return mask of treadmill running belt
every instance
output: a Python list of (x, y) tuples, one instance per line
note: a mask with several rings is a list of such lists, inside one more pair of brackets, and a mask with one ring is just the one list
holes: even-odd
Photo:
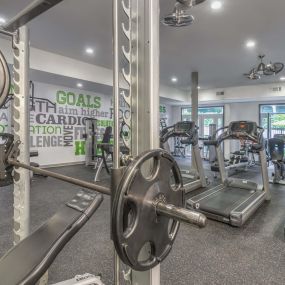
[[(183, 176), (185, 175), (183, 173), (182, 178), (183, 184), (184, 186), (188, 184), (194, 182), (192, 181), (196, 181), (191, 178), (187, 177), (187, 175)], [(170, 181), (171, 181), (172, 184), (176, 183), (175, 182), (174, 177), (172, 176)]]
[(254, 194), (250, 191), (245, 189), (237, 188), (226, 187), (222, 189), (224, 190), (219, 191), (214, 194), (209, 196), (209, 197), (204, 199), (199, 202), (200, 206), (200, 210), (208, 212), (228, 218), (230, 217), (230, 213), (238, 206), (245, 201), (251, 196)]
[(190, 183), (194, 181), (196, 181), (192, 179), (184, 176), (185, 175), (182, 175), (183, 185), (185, 185)]

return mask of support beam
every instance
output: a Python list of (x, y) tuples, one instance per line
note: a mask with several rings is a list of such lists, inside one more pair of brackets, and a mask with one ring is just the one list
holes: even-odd
[(4, 30), (8, 31), (9, 32), (14, 32), (19, 28), (25, 25), (32, 20), (56, 5), (63, 1), (64, 0), (35, 0), (12, 19), (4, 26)]
[(191, 119), (198, 125), (198, 97), (199, 89), (198, 91), (199, 81), (198, 72), (192, 72), (191, 79), (192, 80), (191, 85), (191, 95), (192, 115)]
[[(194, 121), (197, 126), (198, 126), (199, 122), (198, 111), (198, 104), (199, 106), (198, 98), (199, 92), (198, 88), (199, 84), (199, 76), (198, 72), (192, 72), (191, 77), (191, 104), (192, 108), (191, 115), (191, 120)], [(195, 159), (192, 159), (192, 163), (191, 168), (197, 170), (198, 168), (197, 164)], [(195, 156), (195, 154), (193, 148), (192, 149), (192, 158), (196, 157)]]

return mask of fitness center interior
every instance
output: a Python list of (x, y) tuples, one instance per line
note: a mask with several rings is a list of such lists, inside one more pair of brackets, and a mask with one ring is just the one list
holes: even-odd
[(69, 0), (0, 0), (0, 285), (101, 285), (246, 284), (285, 284), (285, 157), (285, 40), (285, 1), (279, 0)]

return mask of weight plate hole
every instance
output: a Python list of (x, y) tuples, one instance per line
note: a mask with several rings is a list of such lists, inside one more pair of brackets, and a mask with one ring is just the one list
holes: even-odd
[(138, 262), (141, 263), (145, 263), (149, 262), (153, 259), (154, 253), (154, 249), (153, 244), (149, 241), (142, 246), (142, 247), (139, 253), (138, 258)]
[(2, 145), (6, 144), (7, 140), (7, 138), (2, 136), (0, 138), (0, 144)]
[(179, 182), (179, 180), (176, 173), (176, 176), (175, 173), (173, 169), (174, 168), (170, 169), (169, 182), (170, 185), (173, 191), (177, 191), (181, 186)]
[(143, 177), (147, 180), (153, 180), (157, 175), (159, 168), (159, 160), (157, 157), (153, 157), (143, 162), (140, 168), (141, 173)]
[(134, 202), (128, 201), (124, 203), (123, 221), (123, 233), (126, 238), (131, 234), (136, 225), (137, 217), (137, 208)]
[(176, 223), (173, 219), (169, 219), (168, 226), (168, 234), (170, 239), (172, 240), (175, 236)]

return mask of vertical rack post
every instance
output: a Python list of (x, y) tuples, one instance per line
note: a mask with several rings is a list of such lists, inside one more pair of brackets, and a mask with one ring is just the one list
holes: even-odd
[[(119, 172), (120, 162), (120, 122), (119, 118), (120, 98), (119, 75), (120, 74), (119, 57), (119, 0), (113, 0), (113, 93), (114, 115), (113, 113), (114, 119), (114, 134), (113, 169), (114, 175)], [(114, 285), (120, 285), (120, 259), (115, 249), (114, 250)], [(112, 197), (115, 195), (112, 192), (111, 203), (111, 210), (112, 208)], [(111, 182), (116, 186), (116, 180)]]
[[(21, 142), (19, 149), (19, 160), (26, 164), (30, 164), (29, 149), (29, 78), (28, 80), (29, 72), (29, 31), (27, 26), (22, 26), (18, 31), (17, 35), (13, 37), (14, 70), (14, 91), (13, 120), (15, 140), (20, 140)], [(30, 222), (30, 175), (29, 171), (22, 168), (15, 168), (14, 177), (14, 244), (16, 244), (23, 239), (29, 234)]]
[(119, 63), (119, 5), (118, 0), (113, 0), (113, 93), (114, 115), (114, 169), (118, 169), (120, 165), (120, 146), (119, 144), (120, 134), (119, 105), (120, 96), (119, 77), (120, 70)]
[[(124, 91), (121, 95), (126, 104), (130, 109), (130, 117), (123, 116), (122, 124), (128, 131), (130, 137), (126, 138), (122, 134), (125, 145), (129, 147), (131, 156), (135, 157), (146, 150), (157, 148), (159, 147), (159, 18), (159, 0), (123, 0), (120, 7), (124, 11), (128, 21), (128, 27), (122, 22), (122, 30), (127, 40), (128, 44), (122, 46), (122, 53), (127, 63), (122, 70), (123, 77), (129, 88), (127, 96)], [(120, 94), (119, 90), (119, 76), (120, 72), (119, 61), (119, 39), (120, 31), (119, 6), (117, 0), (113, 0), (113, 20), (114, 78), (114, 139), (115, 143), (114, 148), (114, 177), (116, 177), (116, 169), (119, 169), (119, 140), (120, 136), (119, 105)], [(160, 284), (160, 265), (155, 268), (146, 272), (131, 272), (131, 280), (132, 284), (143, 285), (156, 285)], [(120, 276), (118, 255), (115, 255), (115, 284), (118, 285)]]
[[(132, 43), (131, 64), (131, 87), (132, 93), (131, 100), (131, 106), (132, 120), (131, 124), (132, 136), (131, 140), (132, 146), (132, 155), (135, 156), (146, 150), (157, 148), (159, 147), (159, 56), (159, 0), (131, 0), (132, 27), (131, 32)], [(132, 271), (132, 284), (155, 285), (160, 284), (160, 266), (149, 271), (141, 272)]]

